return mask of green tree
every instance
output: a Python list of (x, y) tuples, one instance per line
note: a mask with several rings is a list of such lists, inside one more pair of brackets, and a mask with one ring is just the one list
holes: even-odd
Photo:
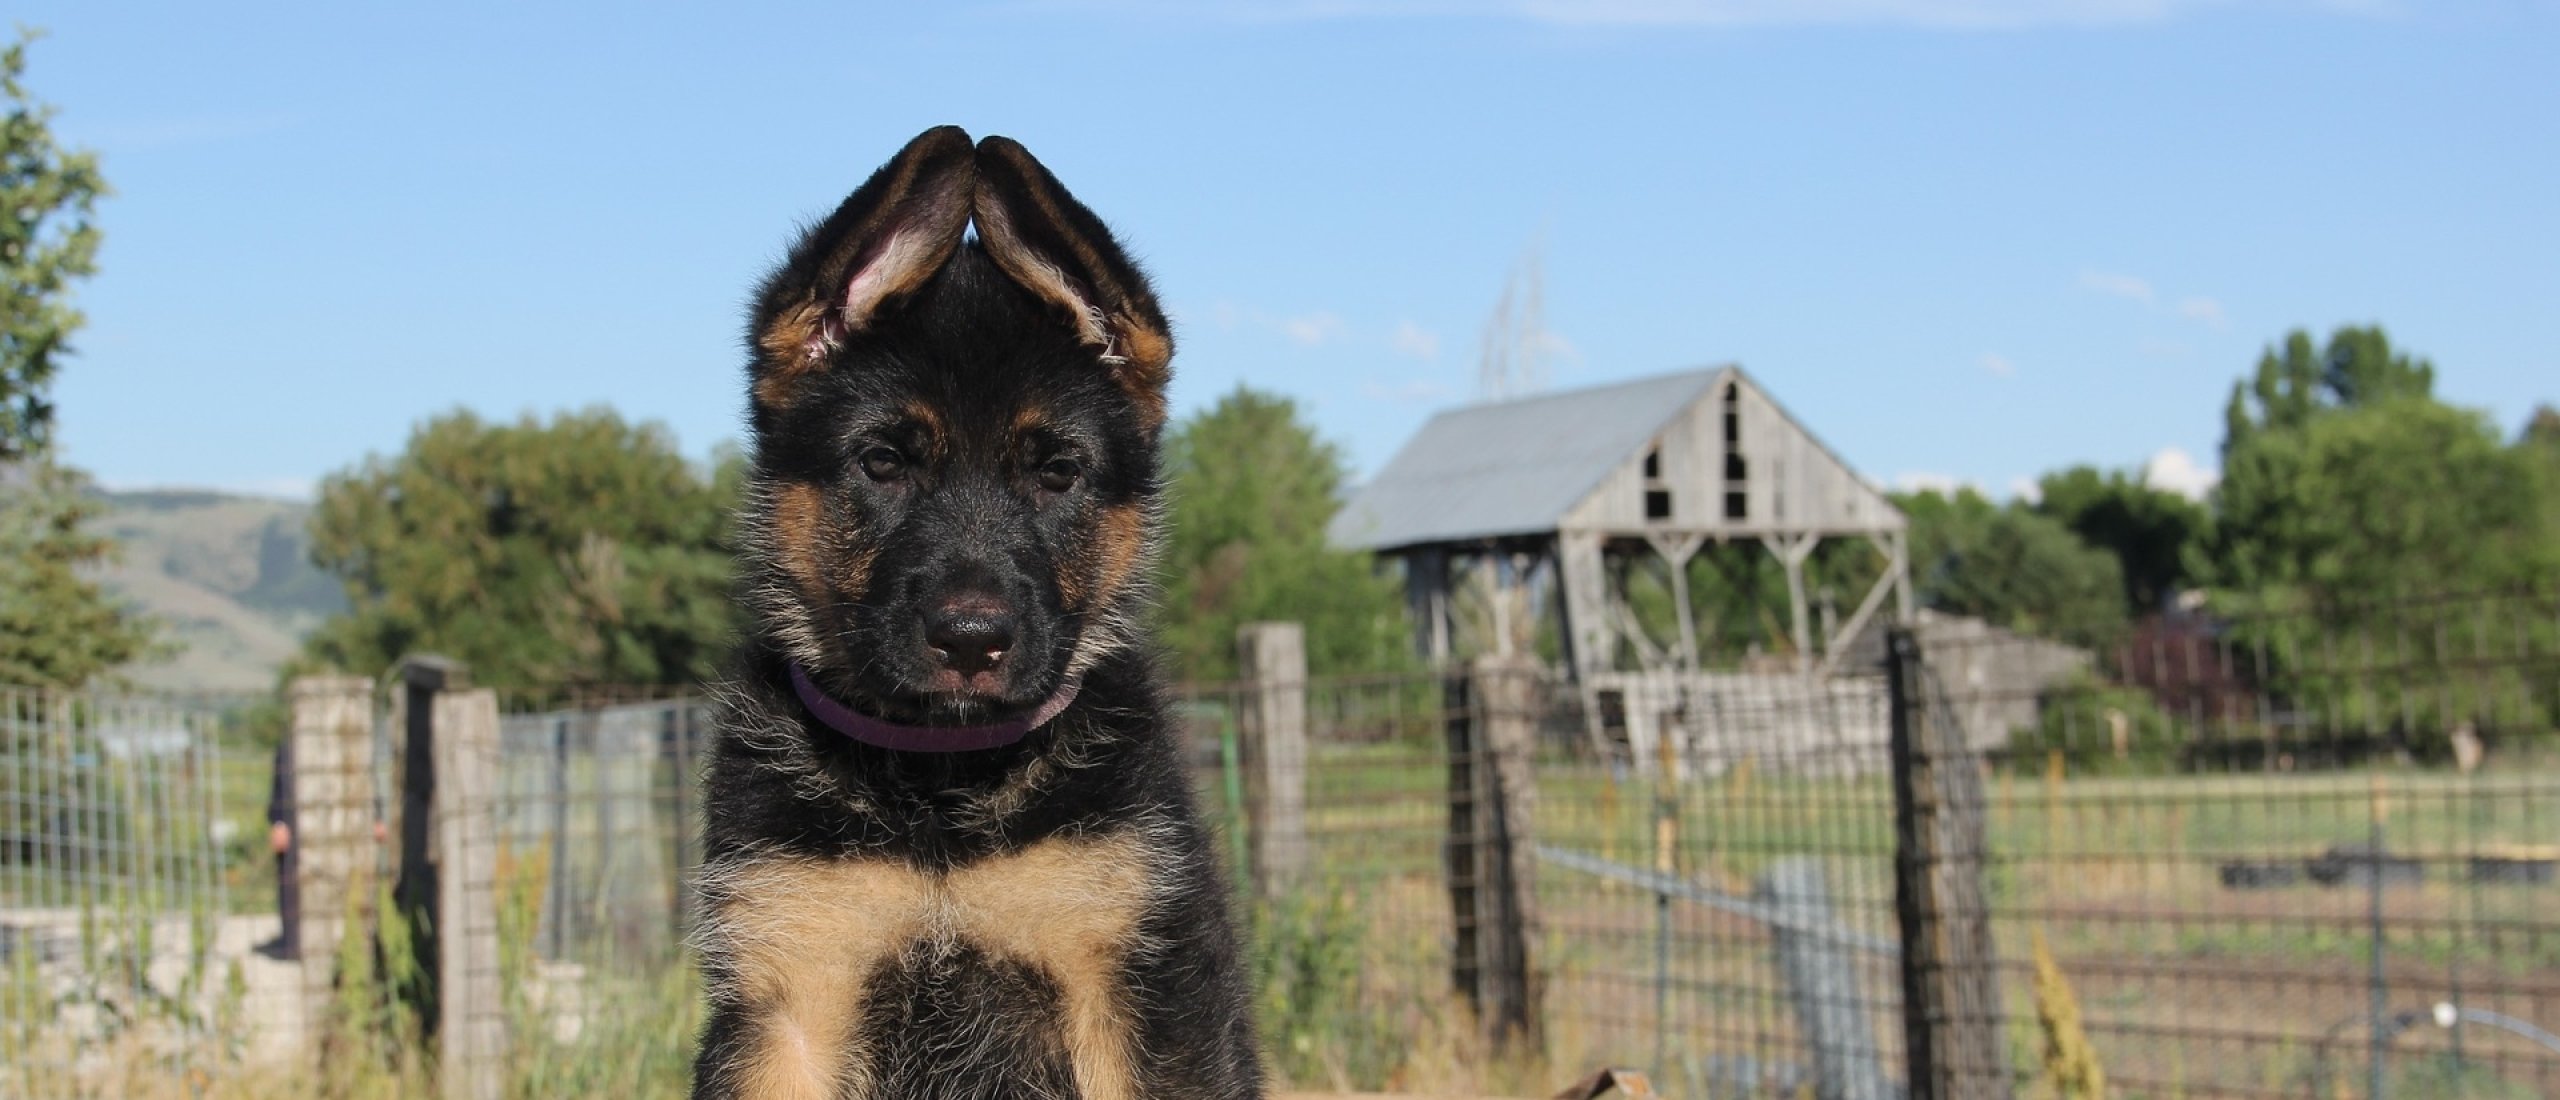
[(691, 684), (715, 673), (737, 625), (730, 585), (738, 472), (734, 455), (707, 472), (683, 459), (662, 426), (628, 424), (608, 409), (498, 425), (458, 411), (421, 424), (398, 456), (376, 456), (324, 480), (312, 521), (313, 561), (345, 584), (350, 610), (320, 625), (306, 642), (303, 664), (372, 674), (411, 652), (436, 652), (469, 663), (476, 682), (539, 695), (575, 686)]
[(2433, 365), (2393, 349), (2380, 328), (2341, 328), (2316, 352), (2307, 333), (2296, 331), (2262, 357), (2253, 382), (2235, 386), (2227, 416), (2223, 479), (2216, 492), (2217, 526), (2206, 562), (2219, 595), (2234, 607), (2339, 607), (2449, 592), (2493, 590), (2549, 578), (2551, 563), (2530, 447), (2507, 447), (2482, 415), (2444, 405), (2432, 396)]
[(2020, 505), (1999, 506), (1970, 488), (1951, 495), (1935, 492), (1893, 494), (1893, 501), (1910, 520), (1910, 559), (1916, 600), (1924, 606), (1944, 612), (1976, 617), (2011, 630), (2083, 643), (2101, 642), (2123, 625), (2125, 618), (2123, 570), (2112, 553), (2086, 544), (2061, 522)]
[(2519, 443), (2524, 446), (2535, 448), (2548, 448), (2555, 452), (2560, 452), (2560, 409), (2548, 404), (2538, 405), (2520, 434)]
[(2084, 465), (2048, 473), (2039, 480), (2039, 496), (2032, 511), (2060, 522), (2087, 543), (2115, 555), (2124, 578), (2124, 595), (2128, 612), (2137, 616), (2158, 611), (2175, 592), (2192, 581), (2188, 559), (2211, 538), (2211, 512), (2201, 504), (2176, 493), (2150, 486), (2124, 471), (2103, 471)]
[(112, 554), (112, 543), (83, 532), (96, 507), (86, 499), (86, 476), (56, 462), (49, 443), (53, 409), (46, 396), (82, 317), (68, 300), (73, 283), (94, 273), (99, 231), (91, 220), (95, 199), (107, 190), (91, 153), (59, 147), (49, 129), (53, 108), (31, 98), (22, 84), (29, 34), (0, 51), (0, 94), (7, 117), (0, 121), (0, 685), (78, 687), (147, 651), (153, 626), (117, 605), (85, 574)]
[(2519, 436), (2517, 447), (2536, 479), (2545, 533), (2543, 541), (2547, 545), (2560, 545), (2560, 408), (2545, 404), (2538, 406)]
[(1306, 425), (1296, 404), (1284, 397), (1241, 387), (1181, 422), (1167, 438), (1166, 463), (1171, 499), (1169, 535), (1161, 568), (1163, 634), (1185, 677), (1220, 680), (1236, 675), (1235, 630), (1249, 620), (1294, 620), (1305, 624), (1310, 668), (1317, 673), (1375, 670), (1409, 659), (1409, 642), (1395, 581), (1376, 572), (1368, 555), (1331, 549), (1324, 530), (1340, 506), (1346, 471), (1339, 451)]
[(2421, 398), (2402, 398), (2385, 403), (2334, 410), (2297, 429), (2263, 436), (2248, 443), (2245, 480), (2230, 489), (2227, 524), (2240, 529), (2223, 541), (2222, 580), (2236, 594), (2265, 604), (2349, 607), (2439, 594), (2507, 589), (2552, 576), (2552, 549), (2541, 537), (2543, 514), (2530, 454), (2504, 445), (2485, 416)]
[(101, 233), (92, 220), (95, 201), (108, 190), (92, 152), (61, 148), (49, 129), (54, 108), (31, 98), (22, 85), (27, 47), (34, 35), (23, 35), (0, 53), (0, 95), (7, 113), (0, 130), (0, 462), (43, 451), (54, 413), (45, 395), (62, 360), (72, 353), (68, 337), (83, 324), (82, 314), (68, 303), (71, 284), (93, 274)]
[(2425, 746), (2458, 719), (2540, 711), (2526, 670), (2479, 663), (2472, 649), (2486, 628), (2516, 638), (2548, 630), (2539, 619), (2490, 624), (2498, 604), (2433, 598), (2450, 595), (2492, 595), (2548, 585), (2560, 575), (2560, 512), (2547, 455), (2532, 430), (2510, 445), (2482, 414), (2445, 405), (2433, 396), (2434, 366), (2394, 349), (2379, 328), (2345, 328), (2319, 349), (2299, 330), (2262, 358), (2254, 379), (2233, 389), (2214, 537), (2204, 559), (2218, 609), (2235, 616), (2233, 640), (2264, 657), (2267, 690), (2340, 726), (2396, 727)]
[(2435, 368), (2429, 360), (2412, 358), (2393, 348), (2385, 331), (2379, 326), (2345, 326), (2334, 331), (2325, 345), (2315, 345), (2309, 331), (2296, 329), (2281, 344), (2264, 350), (2251, 377), (2235, 384), (2226, 409), (2225, 457), (2257, 435), (2302, 427), (2325, 411), (2381, 403), (2404, 398), (2431, 399)]
[(100, 510), (88, 494), (85, 476), (70, 467), (37, 461), (0, 469), (0, 685), (78, 688), (149, 652), (154, 636), (153, 624), (112, 601), (87, 574), (114, 551), (111, 541), (86, 532), (85, 523)]

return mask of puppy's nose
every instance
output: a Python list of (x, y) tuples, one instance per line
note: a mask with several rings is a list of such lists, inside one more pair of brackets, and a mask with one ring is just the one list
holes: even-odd
[(985, 600), (963, 600), (944, 605), (926, 622), (926, 640), (935, 661), (965, 676), (995, 669), (1015, 644), (1017, 621), (1010, 607), (1000, 602)]

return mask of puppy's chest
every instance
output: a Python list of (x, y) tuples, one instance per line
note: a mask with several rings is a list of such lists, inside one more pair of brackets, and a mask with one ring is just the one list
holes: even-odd
[[(1131, 1008), (1124, 967), (1142, 949), (1142, 923), (1153, 898), (1150, 852), (1137, 837), (1052, 840), (936, 874), (891, 861), (774, 859), (733, 865), (718, 872), (720, 900), (705, 944), (728, 988), (718, 991), (743, 1009), (750, 1022), (749, 1056), (737, 1067), (744, 1096), (877, 1096), (888, 1082), (978, 1077), (1057, 1078), (1024, 1094), (1072, 1091), (1090, 1100), (1134, 1095)], [(908, 1064), (926, 1056), (957, 1062), (946, 1067)]]

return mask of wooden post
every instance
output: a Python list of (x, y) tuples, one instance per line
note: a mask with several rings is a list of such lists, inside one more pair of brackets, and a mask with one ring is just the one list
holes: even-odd
[(1239, 627), (1239, 661), (1250, 686), (1240, 718), (1252, 880), (1261, 897), (1280, 897), (1297, 882), (1309, 855), (1305, 823), (1307, 764), (1307, 683), (1303, 626), (1293, 622), (1254, 622)]
[(336, 983), (335, 967), (345, 931), (369, 905), (376, 860), (369, 832), (375, 809), (371, 735), (372, 683), (360, 677), (308, 677), (294, 680), (289, 691), (293, 805), (296, 855), (293, 861), (300, 897), (298, 942), (301, 953), (301, 1008), (308, 1053), (315, 1060), (325, 1056), (317, 1039), (325, 1034)]
[(1482, 999), (1480, 932), (1482, 927), (1478, 852), (1480, 845), (1478, 780), (1481, 722), (1475, 705), (1479, 686), (1470, 675), (1448, 675), (1443, 677), (1445, 756), (1448, 772), (1447, 799), (1447, 835), (1444, 847), (1444, 877), (1450, 897), (1452, 919), (1451, 979), (1454, 992), (1481, 1013)]
[(1457, 950), (1453, 973), (1460, 993), (1472, 1002), (1486, 1036), (1499, 1046), (1540, 1042), (1539, 991), (1529, 956), (1535, 931), (1532, 820), (1536, 798), (1532, 765), (1539, 670), (1533, 660), (1521, 657), (1480, 657), (1473, 662), (1459, 700), (1467, 704), (1453, 713), (1450, 730), (1450, 818), (1449, 867)]
[(1998, 975), (1984, 882), (1985, 802), (1980, 762), (1927, 671), (1917, 637), (1908, 626), (1896, 626), (1889, 634), (1890, 736), (1897, 844), (1896, 910), (1903, 948), (1901, 958), (1909, 1090), (1912, 1100), (2005, 1100), (2013, 1094), (2004, 1059)]
[(440, 1091), (445, 1100), (498, 1100), (506, 1029), (498, 955), (496, 802), (499, 724), (495, 692), (484, 690), (439, 693), (433, 700), (435, 858), (439, 890), (436, 900), (438, 1056)]
[(1450, 565), (1447, 550), (1436, 547), (1424, 547), (1404, 556), (1406, 597), (1409, 618), (1414, 628), (1416, 649), (1429, 666), (1436, 669), (1446, 666), (1452, 651)]

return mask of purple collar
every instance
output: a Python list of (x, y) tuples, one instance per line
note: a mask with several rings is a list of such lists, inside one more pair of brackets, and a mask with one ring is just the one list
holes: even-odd
[(1060, 715), (1076, 699), (1081, 681), (1071, 678), (1032, 713), (1006, 722), (976, 726), (907, 726), (864, 715), (828, 696), (812, 682), (797, 661), (789, 663), (793, 685), (800, 700), (820, 722), (861, 743), (897, 751), (935, 753), (974, 751), (1010, 745)]

